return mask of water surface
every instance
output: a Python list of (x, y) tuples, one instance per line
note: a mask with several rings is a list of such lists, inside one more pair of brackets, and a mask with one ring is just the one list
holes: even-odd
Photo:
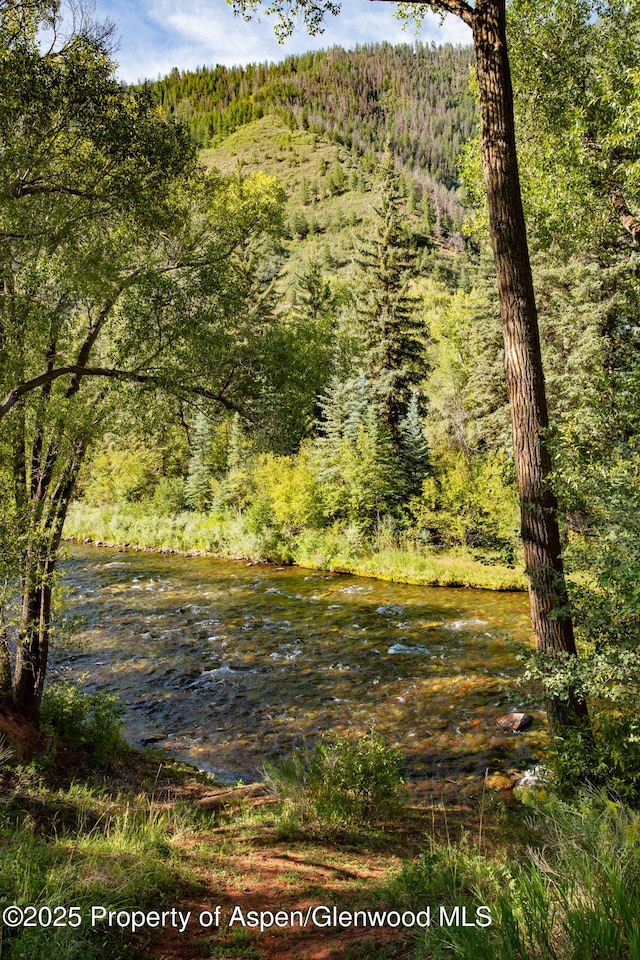
[(531, 632), (526, 595), (472, 590), (418, 587), (300, 569), (250, 566), (240, 562), (74, 546), (65, 565), (66, 600), (75, 620), (74, 640), (52, 657), (55, 672), (84, 683), (85, 689), (113, 692), (125, 707), (125, 734), (133, 744), (158, 735), (157, 747), (213, 773), (222, 782), (259, 779), (264, 758), (276, 759), (324, 734), (358, 734), (374, 727), (405, 755), (405, 774), (434, 792), (473, 787), (486, 771), (522, 770), (533, 761), (544, 730), (538, 713), (533, 731), (520, 737), (502, 732), (495, 724), (496, 716), (530, 705), (515, 681), (523, 667), (516, 657), (527, 649)]

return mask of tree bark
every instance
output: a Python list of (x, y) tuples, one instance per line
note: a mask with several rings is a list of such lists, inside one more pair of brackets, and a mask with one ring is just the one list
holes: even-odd
[(39, 483), (37, 492), (42, 499), (34, 501), (32, 519), (34, 525), (31, 549), (26, 559), (21, 581), (21, 611), (13, 686), (13, 702), (15, 709), (34, 725), (38, 724), (47, 667), (52, 616), (52, 591), (56, 560), (68, 507), (71, 501), (75, 484), (86, 450), (86, 440), (79, 438), (75, 441), (73, 453), (53, 491), (43, 503), (51, 482), (57, 454), (48, 460), (48, 473), (44, 483)]
[[(517, 164), (512, 87), (507, 53), (505, 0), (478, 0), (471, 17), (481, 108), (481, 147), (488, 203), (490, 230), (497, 276), (505, 351), (505, 368), (510, 404), (514, 453), (520, 500), (521, 528), (534, 634), (539, 653), (577, 655), (562, 560), (557, 515), (557, 501), (548, 483), (551, 465), (545, 441), (548, 419), (537, 315)], [(588, 716), (586, 704), (571, 693), (568, 701), (552, 700), (549, 713), (556, 730)]]
[(10, 651), (4, 612), (4, 608), (0, 606), (0, 697), (10, 694), (12, 673)]
[(37, 563), (34, 570), (27, 575), (22, 586), (22, 604), (13, 693), (14, 707), (27, 719), (37, 725), (47, 666), (51, 615), (52, 580), (55, 560), (51, 559), (42, 563)]

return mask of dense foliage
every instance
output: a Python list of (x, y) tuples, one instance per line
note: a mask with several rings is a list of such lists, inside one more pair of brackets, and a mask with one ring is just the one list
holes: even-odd
[[(496, 282), (489, 261), (474, 107), (467, 85), (469, 50), (375, 46), (290, 57), (281, 64), (174, 73), (151, 88), (126, 89), (114, 77), (110, 32), (86, 21), (46, 51), (37, 38), (60, 16), (55, 1), (0, 2), (0, 499), (0, 693), (27, 717), (39, 721), (47, 747), (38, 767), (14, 775), (32, 810), (42, 810), (42, 778), (72, 761), (75, 770), (104, 771), (123, 750), (114, 702), (55, 685), (43, 693), (49, 641), (57, 641), (55, 596), (58, 550), (72, 497), (82, 497), (72, 532), (92, 536), (94, 521), (122, 541), (337, 567), (384, 557), (393, 577), (450, 554), (494, 572), (507, 563), (521, 580), (518, 506)], [(416, 937), (415, 956), (576, 958), (637, 955), (638, 821), (623, 804), (640, 807), (640, 419), (640, 113), (640, 8), (635, 0), (513, 0), (508, 11), (521, 165), (550, 415), (543, 442), (552, 459), (580, 657), (537, 656), (527, 670), (549, 701), (588, 703), (592, 725), (564, 730), (548, 751), (545, 789), (576, 794), (588, 782), (591, 795), (570, 805), (543, 793), (525, 830), (535, 852), (518, 860), (483, 856), (483, 796), (476, 847), (447, 841), (406, 864), (380, 897), (402, 911), (436, 903), (491, 906), (494, 922), (488, 930), (434, 924)], [(86, 816), (92, 805), (78, 790), (53, 806), (51, 839), (34, 840), (34, 819), (17, 828), (23, 801), (7, 794), (0, 808), (0, 828), (7, 843), (0, 867), (8, 902), (139, 905), (176, 894), (179, 874), (168, 855), (177, 833), (167, 813)], [(283, 805), (278, 829), (347, 836), (402, 814), (401, 758), (373, 733), (360, 740), (324, 741), (265, 771)], [(114, 937), (95, 945), (64, 928), (49, 939), (64, 957), (114, 954)], [(8, 932), (9, 956), (41, 956), (43, 930)], [(235, 173), (201, 167), (189, 130), (198, 144), (232, 152)], [(287, 172), (286, 191), (265, 169), (272, 153)], [(469, 218), (462, 228), (459, 168), (463, 168)], [(0, 777), (7, 780), (8, 751), (0, 745)], [(60, 817), (73, 813), (73, 840)], [(456, 569), (445, 582), (469, 583)], [(549, 615), (566, 620), (568, 604)]]

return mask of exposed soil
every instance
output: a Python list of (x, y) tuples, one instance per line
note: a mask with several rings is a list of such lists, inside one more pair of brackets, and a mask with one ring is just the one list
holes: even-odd
[(17, 716), (11, 708), (4, 704), (0, 703), (0, 745), (10, 750), (15, 758), (21, 762), (27, 761), (44, 748), (44, 739), (37, 729), (25, 722), (23, 718)]
[[(389, 909), (384, 899), (384, 884), (399, 871), (402, 860), (416, 856), (428, 848), (430, 838), (455, 844), (463, 835), (486, 850), (505, 843), (504, 826), (499, 826), (481, 810), (495, 802), (499, 794), (492, 793), (484, 805), (474, 804), (412, 806), (403, 814), (402, 823), (387, 824), (385, 832), (363, 837), (323, 838), (294, 833), (284, 839), (282, 827), (267, 816), (256, 820), (275, 802), (258, 784), (231, 790), (215, 790), (195, 780), (164, 786), (161, 772), (158, 791), (166, 796), (173, 790), (173, 802), (186, 797), (199, 808), (213, 814), (218, 825), (207, 832), (176, 839), (175, 846), (183, 863), (191, 863), (199, 889), (197, 897), (187, 892), (172, 905), (192, 916), (185, 932), (170, 928), (150, 938), (148, 948), (155, 960), (190, 960), (248, 958), (255, 960), (399, 960), (409, 954), (412, 945), (406, 930), (387, 927), (347, 928), (308, 926), (301, 928), (299, 922), (278, 929), (275, 925), (264, 931), (229, 922), (236, 907), (247, 920), (249, 911), (273, 913), (299, 911), (305, 916), (307, 909), (319, 906), (336, 907), (341, 911)], [(220, 906), (220, 926), (203, 929), (197, 919), (204, 910), (213, 913)], [(502, 795), (499, 804), (509, 797)]]

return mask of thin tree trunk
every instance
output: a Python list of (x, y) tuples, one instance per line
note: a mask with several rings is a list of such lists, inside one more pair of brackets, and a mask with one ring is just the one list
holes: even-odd
[[(47, 667), (52, 615), (52, 590), (56, 560), (64, 523), (76, 480), (86, 451), (86, 441), (78, 438), (73, 454), (54, 490), (49, 496), (49, 504), (35, 503), (39, 509), (35, 514), (43, 529), (42, 539), (34, 543), (33, 550), (40, 551), (40, 556), (27, 558), (21, 586), (22, 604), (13, 686), (13, 702), (16, 709), (27, 719), (37, 726)], [(49, 473), (46, 485), (48, 490), (52, 478)], [(42, 517), (42, 510), (46, 510), (46, 517)]]
[[(481, 107), (482, 137), (482, 157), (487, 192), (490, 228), (498, 283), (505, 350), (505, 366), (511, 413), (513, 442), (521, 511), (521, 528), (534, 634), (539, 652), (554, 655), (576, 655), (576, 650), (563, 567), (557, 516), (557, 502), (548, 483), (551, 465), (545, 441), (548, 419), (537, 316), (521, 196), (516, 153), (512, 90), (506, 43), (505, 0), (478, 0), (474, 8), (472, 24)], [(588, 716), (585, 703), (571, 694), (568, 702), (554, 699), (550, 705), (551, 722), (559, 731), (568, 724)]]
[(11, 693), (11, 680), (12, 676), (10, 651), (5, 616), (4, 611), (4, 607), (0, 607), (0, 696)]

